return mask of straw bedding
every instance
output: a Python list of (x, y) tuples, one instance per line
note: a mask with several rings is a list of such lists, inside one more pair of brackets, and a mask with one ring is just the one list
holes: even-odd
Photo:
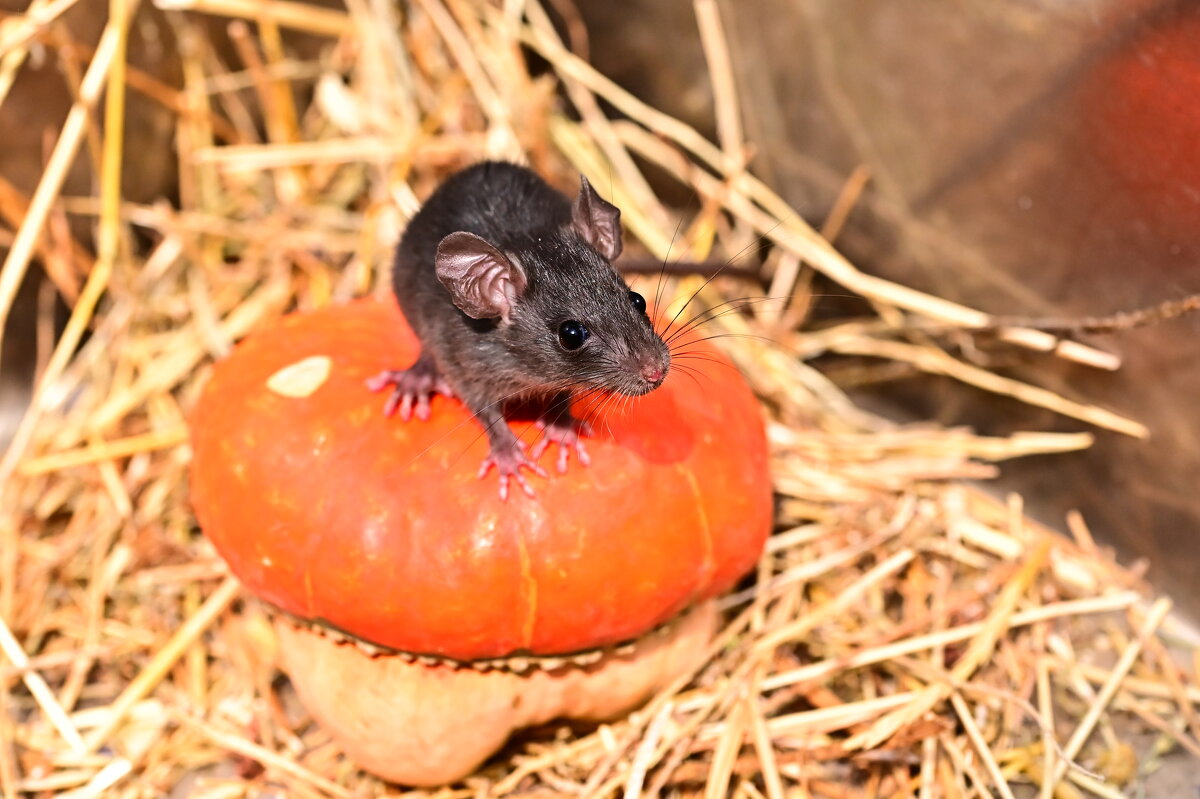
[[(356, 770), (307, 718), (273, 665), (271, 628), (197, 531), (187, 506), (187, 414), (212, 363), (249, 331), (280, 314), (386, 289), (390, 248), (418, 203), (449, 171), (485, 156), (525, 160), (568, 189), (579, 171), (612, 194), (636, 248), (652, 259), (721, 259), (762, 274), (766, 289), (737, 277), (663, 279), (663, 302), (704, 324), (762, 397), (772, 445), (778, 528), (751, 579), (723, 602), (726, 622), (704, 665), (627, 719), (593, 728), (552, 726), (525, 734), (477, 775), (438, 796), (665, 795), (802, 797), (1127, 796), (1163, 758), (1200, 758), (1196, 651), (1171, 632), (1170, 606), (1093, 541), (1083, 518), (1067, 518), (1065, 536), (1027, 520), (1018, 496), (997, 499), (974, 485), (1009, 457), (1086, 448), (1088, 433), (987, 437), (966, 430), (895, 424), (859, 409), (809, 361), (818, 354), (882, 360), (949, 377), (1124, 434), (1145, 435), (1139, 422), (988, 371), (951, 346), (981, 328), (1003, 343), (1099, 366), (1117, 365), (1109, 353), (1035, 329), (999, 326), (985, 314), (864, 275), (829, 245), (864, 184), (853, 175), (819, 235), (747, 170), (727, 52), (713, 1), (696, 0), (715, 90), (719, 144), (634, 99), (573, 55), (536, 2), (413, 1), (402, 14), (383, 1), (350, 0), (342, 10), (244, 0), (171, 0), (190, 11), (172, 22), (185, 40), (183, 88), (164, 97), (178, 113), (180, 204), (132, 205), (119, 196), (124, 93), (140, 90), (123, 63), (127, 5), (118, 2), (81, 85), (80, 108), (62, 130), (40, 186), (13, 228), (0, 284), (2, 310), (35, 255), (72, 305), (70, 323), (44, 355), (34, 400), (0, 466), (0, 719), (0, 789), (4, 795), (365, 797), (400, 791)], [(818, 328), (804, 323), (816, 274), (864, 298), (871, 313)], [(68, 197), (58, 191), (66, 161), (90, 140), (100, 143), (97, 197)], [(651, 162), (697, 193), (701, 210), (684, 214), (660, 203), (640, 167)], [(240, 61), (226, 64), (205, 45), (198, 18), (227, 16)], [(62, 260), (79, 249), (49, 219), (62, 212), (97, 226), (96, 255)], [(0, 77), (9, 77), (42, 27), (8, 27)], [(315, 60), (288, 58), (280, 32), (296, 30), (328, 40)], [(69, 3), (35, 3), (48, 24)], [(550, 65), (532, 76), (529, 53)]]

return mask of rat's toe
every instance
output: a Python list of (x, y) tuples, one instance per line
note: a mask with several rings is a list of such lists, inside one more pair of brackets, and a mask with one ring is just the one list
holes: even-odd
[(390, 418), (395, 414), (404, 396), (404, 392), (397, 387), (391, 393), (385, 403), (383, 411), (386, 418)]
[(415, 410), (417, 418), (422, 421), (428, 421), (431, 415), (430, 398), (429, 394), (422, 394), (418, 396)]

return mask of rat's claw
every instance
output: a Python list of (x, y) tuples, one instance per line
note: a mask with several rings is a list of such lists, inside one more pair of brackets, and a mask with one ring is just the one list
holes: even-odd
[(417, 418), (423, 421), (427, 421), (430, 416), (430, 402), (428, 394), (418, 395), (415, 409)]
[[(583, 466), (590, 466), (591, 462), (590, 457), (587, 453), (584, 447), (582, 439), (577, 439), (575, 445), (576, 457)], [(565, 467), (565, 453), (562, 459)]]
[(372, 392), (378, 392), (392, 385), (393, 389), (384, 406), (384, 413), (388, 418), (398, 413), (403, 421), (410, 421), (415, 410), (416, 417), (425, 422), (430, 416), (430, 398), (435, 393), (450, 397), (454, 396), (449, 385), (429, 362), (419, 360), (411, 368), (403, 370), (386, 370), (368, 379), (365, 384)]
[(524, 468), (541, 477), (547, 477), (546, 472), (526, 455), (523, 444), (515, 443), (511, 448), (491, 451), (482, 463), (478, 475), (478, 479), (483, 479), (494, 465), (499, 474), (499, 496), (502, 501), (506, 501), (508, 496), (508, 487), (510, 479), (514, 479), (526, 495), (532, 498), (536, 496), (535, 491), (521, 471)]
[(590, 458), (585, 450), (581, 436), (591, 435), (592, 429), (591, 424), (569, 416), (564, 420), (547, 422), (543, 419), (537, 420), (537, 426), (544, 431), (544, 435), (533, 448), (531, 455), (536, 460), (544, 453), (552, 442), (558, 445), (557, 470), (561, 475), (567, 471), (570, 450), (574, 449), (577, 458), (581, 465), (586, 466), (590, 465)]
[(536, 498), (536, 494), (524, 476), (518, 472), (513, 475), (506, 474), (502, 474), (499, 479), (499, 496), (502, 502), (507, 501), (509, 480), (512, 478), (521, 486), (523, 492), (530, 498)]
[(566, 442), (559, 442), (559, 451), (557, 467), (560, 474), (565, 474), (568, 466), (568, 456), (573, 446), (577, 459), (582, 466), (589, 466), (591, 462), (581, 438), (576, 437), (572, 445)]
[(390, 385), (396, 383), (403, 372), (395, 370), (385, 370), (371, 377), (366, 380), (366, 385), (371, 392), (378, 392)]
[(573, 448), (580, 463), (584, 466), (590, 465), (590, 458), (587, 454), (581, 439), (576, 438), (574, 442), (556, 441), (544, 436), (535, 446), (531, 452), (531, 457), (537, 461), (547, 449), (551, 443), (555, 443), (559, 446), (556, 462), (557, 471), (561, 474), (565, 474), (568, 468), (569, 454)]
[[(532, 487), (524, 476), (519, 471), (512, 476), (521, 487), (523, 492), (530, 498), (535, 498), (536, 495)], [(501, 499), (507, 499), (507, 477), (502, 483), (502, 490)]]
[(384, 415), (388, 418), (392, 417), (395, 413), (402, 395), (399, 391), (393, 391), (385, 402), (383, 410)]

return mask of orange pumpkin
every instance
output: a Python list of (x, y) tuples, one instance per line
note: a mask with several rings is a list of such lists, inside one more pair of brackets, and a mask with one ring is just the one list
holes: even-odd
[[(770, 528), (771, 496), (766, 443), (759, 407), (741, 377), (713, 350), (704, 348), (705, 359), (680, 361), (661, 389), (592, 420), (596, 432), (586, 440), (591, 466), (572, 461), (566, 474), (530, 478), (536, 499), (515, 491), (500, 501), (494, 476), (476, 477), (488, 445), (477, 423), (457, 401), (436, 397), (430, 420), (405, 422), (382, 414), (383, 398), (364, 387), (370, 375), (413, 362), (419, 347), (393, 301), (370, 299), (289, 316), (251, 336), (215, 368), (193, 414), (192, 498), (201, 526), (248, 590), (294, 617), (325, 626), (381, 648), (459, 661), (577, 653), (630, 641), (728, 588), (756, 561)], [(517, 422), (513, 430), (528, 442), (539, 432), (529, 423)], [(422, 785), (422, 780), (392, 773), (384, 775)]]

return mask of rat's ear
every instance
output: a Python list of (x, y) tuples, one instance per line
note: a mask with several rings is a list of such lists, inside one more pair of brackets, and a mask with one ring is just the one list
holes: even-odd
[(499, 318), (507, 323), (514, 301), (522, 295), (526, 286), (526, 276), (521, 266), (479, 236), (465, 232), (454, 232), (442, 239), (438, 246), (435, 260), (437, 277), (448, 290), (455, 305), (470, 317), (478, 319)]
[(572, 227), (580, 236), (609, 261), (615, 260), (622, 250), (622, 233), (620, 223), (620, 210), (599, 196), (585, 177), (581, 176), (581, 189), (572, 206)]

